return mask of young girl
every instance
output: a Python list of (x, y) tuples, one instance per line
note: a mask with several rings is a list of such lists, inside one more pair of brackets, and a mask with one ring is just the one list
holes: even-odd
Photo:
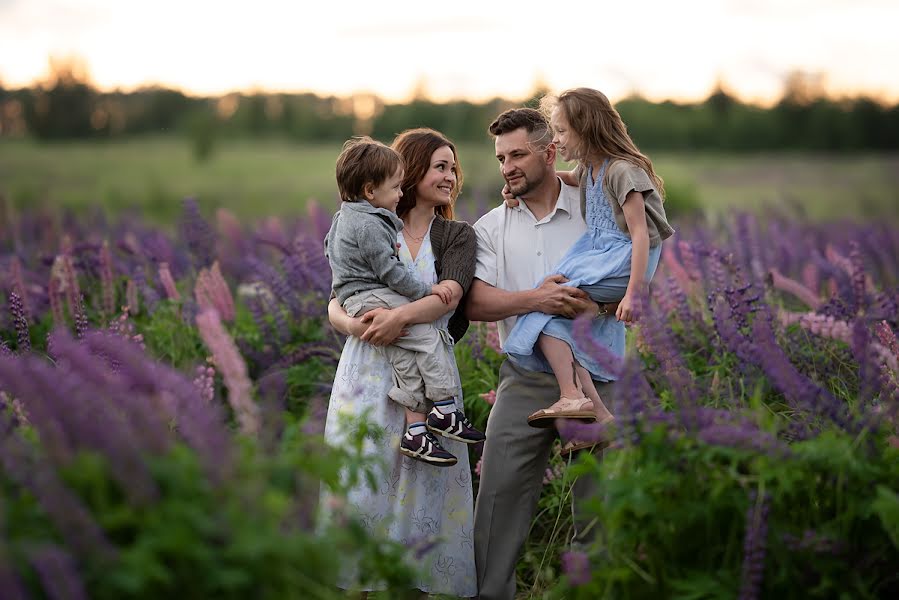
[[(648, 158), (640, 152), (629, 136), (624, 123), (605, 95), (588, 87), (566, 91), (557, 97), (546, 96), (540, 106), (548, 115), (554, 134), (553, 144), (564, 161), (578, 160), (579, 165), (574, 172), (561, 174), (566, 183), (580, 186), (582, 211), (585, 215), (587, 230), (568, 252), (554, 271), (565, 276), (571, 285), (581, 288), (598, 304), (619, 302), (615, 317), (626, 324), (634, 319), (634, 298), (651, 279), (659, 262), (662, 240), (674, 234), (663, 209), (663, 184)], [(561, 395), (558, 402), (529, 416), (528, 423), (535, 427), (550, 427), (556, 418), (571, 418), (608, 423), (614, 419), (597, 392), (592, 379), (608, 379), (588, 356), (575, 352), (571, 320), (539, 313), (530, 313), (518, 319), (503, 349), (513, 360), (533, 365), (538, 357), (535, 353), (535, 345), (548, 364), (559, 383)]]

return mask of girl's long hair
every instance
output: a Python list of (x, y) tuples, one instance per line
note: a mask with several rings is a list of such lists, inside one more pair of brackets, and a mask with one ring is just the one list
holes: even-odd
[(400, 154), (405, 165), (405, 172), (401, 187), (403, 193), (396, 210), (398, 217), (403, 218), (416, 204), (416, 196), (415, 189), (430, 167), (431, 158), (434, 152), (441, 147), (448, 146), (451, 150), (454, 156), (456, 172), (456, 182), (451, 194), (451, 201), (448, 205), (436, 207), (436, 213), (449, 221), (454, 219), (454, 205), (461, 189), (463, 179), (461, 167), (454, 144), (442, 134), (429, 128), (417, 128), (403, 131), (393, 141), (392, 148)]
[(660, 196), (664, 199), (664, 183), (661, 177), (655, 173), (651, 160), (639, 150), (627, 132), (627, 128), (619, 114), (605, 95), (597, 90), (583, 87), (566, 90), (558, 96), (548, 95), (541, 98), (540, 107), (548, 119), (553, 110), (558, 107), (563, 111), (571, 128), (581, 139), (581, 143), (584, 147), (578, 149), (581, 156), (580, 161), (583, 166), (586, 156), (607, 156), (612, 160), (618, 159), (627, 161), (645, 170), (653, 182)]

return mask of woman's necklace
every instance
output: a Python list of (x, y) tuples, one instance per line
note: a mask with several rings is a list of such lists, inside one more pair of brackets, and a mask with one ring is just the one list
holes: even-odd
[(410, 235), (406, 236), (404, 233), (404, 237), (408, 237), (410, 239), (417, 242), (421, 243), (426, 235), (428, 231), (428, 227), (426, 227), (424, 231), (420, 236), (416, 236), (411, 230), (407, 224), (404, 228), (404, 232), (408, 233)]

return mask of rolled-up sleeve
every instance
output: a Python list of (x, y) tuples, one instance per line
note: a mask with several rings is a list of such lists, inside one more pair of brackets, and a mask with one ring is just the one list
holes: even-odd
[(498, 268), (496, 246), (496, 242), (499, 231), (494, 219), (489, 218), (493, 215), (488, 214), (476, 222), (474, 226), (477, 244), (475, 277), (495, 287), (498, 279)]

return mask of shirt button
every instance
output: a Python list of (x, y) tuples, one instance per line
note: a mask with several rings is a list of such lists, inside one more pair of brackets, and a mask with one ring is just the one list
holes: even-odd
[(537, 255), (540, 256), (542, 255), (542, 251), (537, 251)]

